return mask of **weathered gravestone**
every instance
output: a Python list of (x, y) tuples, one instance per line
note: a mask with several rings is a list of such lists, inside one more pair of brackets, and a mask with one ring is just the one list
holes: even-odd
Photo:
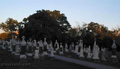
[(75, 52), (73, 52), (77, 55), (79, 55), (78, 50), (78, 42), (76, 42), (75, 48)]
[(99, 46), (97, 44), (94, 48), (93, 57), (92, 59), (96, 62), (100, 62), (99, 57)]
[(36, 47), (34, 54), (34, 59), (35, 63), (37, 61), (39, 61), (39, 47)]
[(68, 46), (66, 42), (65, 45), (65, 52), (66, 52), (70, 51), (68, 50)]
[(91, 59), (91, 49), (89, 45), (89, 48), (86, 49), (88, 49), (87, 52), (88, 53), (87, 58), (90, 59)]
[(33, 49), (32, 51), (33, 47), (32, 49), (32, 43), (31, 38), (27, 43), (28, 48), (27, 49), (27, 54), (28, 62), (31, 62), (33, 59)]
[(63, 47), (61, 42), (60, 45), (59, 54), (62, 55), (63, 53)]
[(46, 41), (46, 38), (44, 38), (43, 48), (44, 48), (43, 52), (43, 56), (46, 58), (48, 58), (48, 46), (47, 48), (48, 45)]
[(58, 53), (59, 48), (59, 44), (56, 39), (54, 46), (54, 53)]
[(113, 63), (117, 63), (118, 61), (118, 59), (116, 55), (116, 49), (117, 47), (115, 43), (115, 40), (113, 40), (112, 51), (111, 60)]
[(27, 62), (26, 49), (26, 43), (25, 38), (26, 37), (22, 36), (21, 48), (20, 57), (20, 62)]
[(102, 61), (106, 61), (105, 54), (105, 48), (102, 47), (101, 49), (102, 55), (101, 59)]
[(81, 43), (80, 46), (81, 44), (80, 48), (81, 46), (79, 57), (84, 58), (84, 56), (83, 51), (84, 53), (83, 48), (83, 41), (81, 39)]
[(15, 55), (15, 59), (19, 59), (20, 55), (20, 41), (18, 41), (20, 40), (16, 41), (16, 49), (15, 47), (16, 50)]

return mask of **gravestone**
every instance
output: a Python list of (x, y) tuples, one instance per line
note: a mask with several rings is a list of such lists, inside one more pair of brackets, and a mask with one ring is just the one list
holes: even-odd
[(96, 38), (94, 38), (94, 43), (91, 56), (93, 58), (95, 51), (96, 42)]
[(80, 39), (78, 46), (78, 55), (80, 55), (81, 43), (82, 40)]
[(27, 62), (26, 49), (26, 43), (25, 38), (26, 37), (22, 36), (21, 48), (20, 57), (20, 62)]
[(73, 41), (71, 47), (72, 45), (72, 51), (74, 54), (74, 43)]
[(47, 50), (48, 46), (47, 48), (48, 45), (46, 41), (46, 38), (44, 38), (43, 48), (44, 48), (43, 52), (43, 56), (46, 58), (48, 58), (48, 48)]
[(54, 51), (53, 47), (49, 48), (52, 50), (49, 51), (51, 51), (50, 55), (51, 59), (54, 59)]
[(41, 39), (38, 44), (39, 46), (39, 52), (40, 56), (42, 56), (43, 50), (43, 43)]
[(12, 41), (12, 57), (15, 58), (16, 48), (16, 41), (14, 41), (16, 40)]
[(105, 48), (101, 48), (102, 55), (101, 59), (102, 61), (106, 61), (105, 54)]
[(37, 46), (36, 40), (34, 40), (33, 45), (33, 51), (34, 53)]
[(78, 50), (78, 42), (76, 42), (75, 49), (75, 54), (78, 55), (79, 55)]
[(33, 52), (32, 47), (32, 43), (31, 38), (27, 43), (28, 49), (27, 50), (27, 54), (28, 62), (31, 62), (33, 59)]
[(116, 49), (117, 47), (115, 43), (115, 40), (113, 40), (112, 48), (112, 52), (111, 59), (113, 63), (117, 63), (118, 61), (118, 59), (116, 55)]
[(59, 49), (59, 44), (56, 39), (54, 46), (54, 52), (57, 53)]
[(34, 54), (34, 59), (35, 63), (37, 61), (39, 61), (39, 47), (36, 47)]
[(20, 57), (20, 43), (19, 39), (16, 43), (16, 47), (15, 50), (16, 48), (15, 59), (19, 59)]
[(60, 45), (59, 54), (62, 55), (63, 53), (63, 47), (61, 42)]
[(80, 48), (81, 46), (79, 57), (83, 58), (84, 56), (83, 51), (84, 53), (83, 48), (83, 41), (81, 39), (81, 43), (80, 46), (81, 44)]
[(65, 45), (65, 52), (68, 52), (68, 46), (66, 42)]
[(86, 49), (88, 49), (87, 52), (88, 53), (87, 58), (90, 59), (91, 57), (91, 49), (89, 45), (89, 48)]
[(93, 58), (92, 59), (96, 62), (100, 62), (99, 57), (99, 46), (97, 44), (94, 48)]

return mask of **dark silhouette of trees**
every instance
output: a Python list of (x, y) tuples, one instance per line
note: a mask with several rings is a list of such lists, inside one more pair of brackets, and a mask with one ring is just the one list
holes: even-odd
[[(53, 40), (53, 41), (57, 39), (59, 41), (63, 41), (61, 42), (65, 41), (64, 39), (68, 40), (66, 39), (70, 38), (68, 37), (68, 33), (67, 33), (69, 28), (71, 28), (71, 27), (68, 21), (67, 22), (67, 17), (65, 16), (61, 16), (56, 19), (58, 20), (53, 19), (50, 15), (49, 17), (49, 13), (48, 13), (44, 10), (40, 10), (35, 13), (31, 15), (27, 18), (26, 19), (25, 17), (23, 22), (25, 23), (25, 26), (23, 30), (21, 28), (20, 33), (20, 37), (24, 35), (26, 38), (27, 39), (31, 38), (34, 39), (39, 40), (45, 38), (45, 37), (49, 40)], [(64, 37), (64, 38), (63, 40), (62, 37)]]

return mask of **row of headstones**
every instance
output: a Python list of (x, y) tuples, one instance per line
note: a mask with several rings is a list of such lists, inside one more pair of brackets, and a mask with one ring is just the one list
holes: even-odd
[[(13, 38), (9, 41), (11, 42), (5, 41), (2, 42), (0, 39), (0, 44), (1, 44), (0, 48), (1, 46), (4, 50), (5, 49), (9, 51), (14, 55), (16, 56), (13, 58), (17, 58), (21, 60), (22, 62), (22, 60), (27, 61), (24, 59), (30, 58), (39, 59), (40, 58), (44, 59), (45, 56), (48, 56), (47, 48), (48, 50), (46, 39), (45, 37), (44, 42), (43, 44), (42, 41), (39, 41), (38, 44), (39, 45), (38, 47), (35, 39), (34, 42), (31, 42), (31, 40), (26, 42), (24, 38), (25, 38), (23, 35), (22, 40), (22, 41), (17, 40), (19, 41), (14, 40), (14, 38)], [(53, 49), (52, 44), (49, 49), (51, 59), (52, 58), (54, 58), (54, 54), (53, 51), (54, 53)]]
[[(11, 52), (12, 50), (12, 53), (16, 55), (20, 55), (20, 58), (26, 58), (26, 53), (28, 57), (29, 56), (33, 56), (34, 54), (34, 58), (37, 59), (40, 57), (42, 57), (46, 55), (48, 56), (48, 52), (52, 53), (49, 55), (52, 57), (54, 57), (54, 52), (55, 54), (58, 50), (59, 52), (59, 54), (64, 54), (63, 50), (65, 50), (65, 52), (72, 52), (79, 56), (80, 57), (84, 58), (84, 56), (83, 52), (86, 52), (87, 54), (87, 58), (92, 59), (99, 60), (99, 57), (100, 49), (98, 45), (96, 45), (96, 40), (95, 38), (93, 49), (93, 51), (91, 51), (90, 45), (88, 48), (84, 47), (83, 49), (83, 41), (81, 40), (78, 42), (77, 43), (75, 46), (74, 43), (71, 44), (68, 50), (68, 46), (66, 42), (65, 47), (64, 49), (61, 42), (59, 47), (59, 42), (58, 44), (57, 39), (53, 47), (52, 42), (51, 40), (50, 44), (47, 43), (46, 38), (44, 38), (44, 42), (41, 41), (43, 40), (41, 40), (37, 42), (36, 41), (35, 39), (33, 43), (31, 40), (30, 38), (30, 40), (26, 42), (24, 39), (25, 38), (23, 35), (21, 43), (18, 39), (18, 41), (13, 40), (15, 39), (13, 37), (9, 44), (7, 41), (6, 43), (5, 41), (3, 46), (5, 46), (5, 44), (8, 45), (6, 44), (7, 42), (10, 46), (9, 47)], [(115, 41), (114, 41), (112, 46), (113, 50), (112, 52), (113, 52), (111, 56), (111, 58), (117, 59), (116, 55), (115, 51), (116, 53), (116, 48)], [(105, 55), (105, 48), (101, 48), (102, 54), (102, 59), (100, 59), (105, 61), (106, 60)], [(3, 49), (6, 48), (6, 47), (3, 47)]]

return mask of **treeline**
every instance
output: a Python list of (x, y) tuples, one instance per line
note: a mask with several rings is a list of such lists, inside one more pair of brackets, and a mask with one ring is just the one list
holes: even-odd
[[(4, 40), (4, 39), (8, 40), (8, 38), (11, 38), (11, 33), (12, 35), (15, 31), (19, 31), (19, 35), (18, 33), (14, 35), (18, 36), (18, 38), (20, 38), (24, 35), (26, 38), (24, 39), (28, 40), (30, 38), (38, 40), (43, 40), (46, 36), (48, 43), (51, 39), (54, 43), (55, 40), (58, 40), (58, 42), (66, 43), (71, 44), (73, 42), (78, 42), (78, 40), (82, 39), (84, 43), (85, 44), (87, 48), (90, 45), (92, 47), (94, 42), (94, 38), (98, 39), (97, 40), (97, 44), (101, 47), (105, 47), (109, 48), (110, 51), (112, 46), (113, 40), (116, 40), (117, 50), (120, 50), (120, 30), (119, 26), (117, 29), (110, 30), (109, 31), (107, 27), (98, 23), (91, 22), (87, 24), (88, 23), (84, 23), (81, 27), (81, 25), (75, 26), (77, 27), (72, 28), (65, 15), (66, 14), (61, 13), (57, 10), (52, 11), (48, 10), (38, 10), (37, 12), (31, 15), (26, 18), (23, 18), (23, 21), (19, 22), (18, 21), (11, 18), (9, 18), (4, 22), (0, 24), (0, 28), (6, 32), (8, 33), (4, 33), (0, 34), (0, 38)], [(6, 34), (6, 36), (4, 35), (2, 34)], [(9, 36), (8, 34), (9, 32)]]

